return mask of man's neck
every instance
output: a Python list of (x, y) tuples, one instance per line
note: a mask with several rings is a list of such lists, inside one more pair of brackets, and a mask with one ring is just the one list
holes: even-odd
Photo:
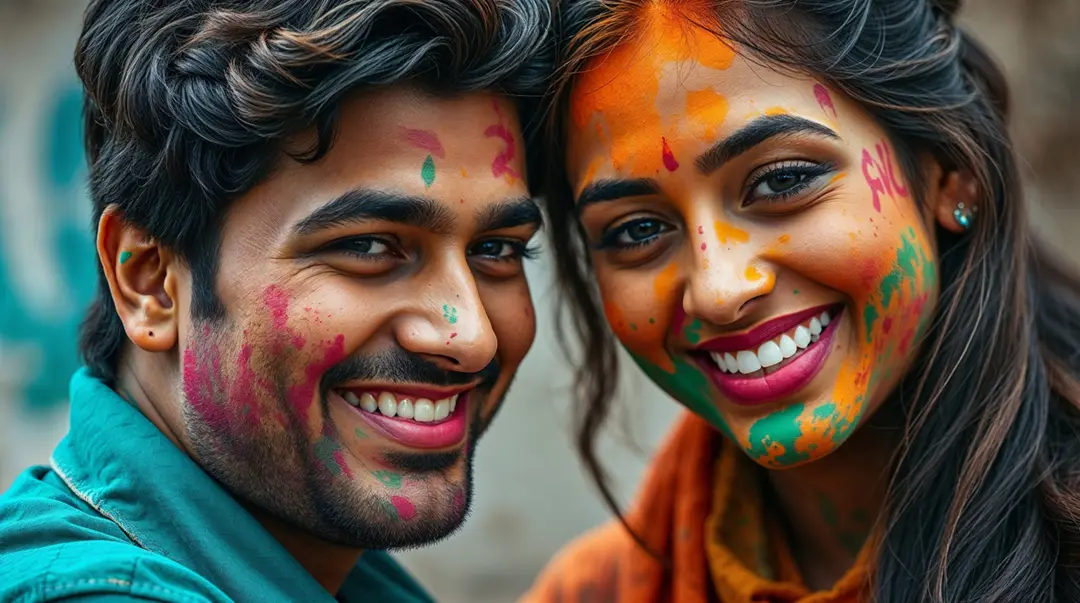
[(264, 527), (313, 577), (329, 593), (336, 596), (364, 550), (329, 543), (280, 520), (258, 509), (245, 505), (248, 510)]
[(820, 460), (789, 470), (768, 471), (769, 480), (777, 502), (777, 507), (788, 527), (793, 553), (805, 583), (813, 590), (829, 590), (854, 564), (882, 508), (888, 479), (888, 469), (899, 431), (884, 431), (865, 425), (838, 449)]

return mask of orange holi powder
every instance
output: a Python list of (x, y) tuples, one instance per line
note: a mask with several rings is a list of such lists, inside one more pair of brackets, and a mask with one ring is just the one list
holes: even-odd
[(720, 127), (726, 118), (729, 107), (726, 97), (716, 92), (710, 88), (688, 92), (686, 100), (686, 112), (687, 116), (699, 130), (699, 136), (712, 141), (716, 136), (716, 129)]
[(728, 244), (729, 240), (733, 243), (745, 243), (749, 241), (749, 235), (747, 232), (730, 225), (721, 220), (714, 221), (714, 229), (718, 239), (721, 244)]
[(758, 280), (762, 278), (762, 274), (757, 270), (755, 266), (751, 265), (746, 270), (745, 275), (748, 281), (754, 281)]
[(658, 300), (665, 300), (671, 295), (675, 288), (675, 281), (678, 275), (678, 266), (676, 262), (671, 262), (657, 275), (654, 281), (654, 289)]
[(828, 184), (832, 184), (846, 177), (846, 172), (841, 172), (832, 177)]

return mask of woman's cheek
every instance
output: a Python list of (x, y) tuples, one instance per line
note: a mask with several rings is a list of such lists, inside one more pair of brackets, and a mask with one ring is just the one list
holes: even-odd
[(651, 278), (629, 271), (611, 271), (598, 268), (597, 273), (604, 305), (605, 315), (613, 332), (622, 344), (632, 355), (669, 373), (674, 369), (671, 357), (666, 348), (669, 334), (673, 326), (677, 295), (674, 282), (678, 267), (673, 263), (666, 266)]

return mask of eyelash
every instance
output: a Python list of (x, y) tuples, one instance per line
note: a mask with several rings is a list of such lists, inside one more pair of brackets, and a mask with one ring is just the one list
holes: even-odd
[[(671, 227), (662, 221), (654, 218), (639, 218), (625, 222), (616, 228), (606, 232), (596, 246), (596, 249), (611, 249), (630, 250), (650, 244), (663, 234), (670, 231)], [(660, 228), (659, 232), (641, 241), (634, 241), (630, 243), (621, 243), (617, 240), (619, 236), (626, 232), (633, 226), (648, 222), (652, 222), (657, 223)]]
[[(743, 201), (744, 208), (756, 201), (761, 201), (768, 203), (783, 201), (804, 191), (819, 178), (833, 171), (835, 166), (829, 163), (820, 164), (803, 161), (791, 161), (772, 165), (752, 176)], [(754, 199), (750, 196), (759, 186), (771, 177), (784, 173), (793, 174), (803, 178), (791, 188), (774, 195), (771, 195), (761, 199)]]
[[(400, 256), (396, 251), (397, 247), (396, 241), (376, 236), (364, 236), (345, 239), (329, 244), (325, 249), (331, 251), (337, 251), (364, 260), (384, 261), (388, 259), (387, 255)], [(476, 244), (472, 247), (486, 243), (500, 243), (510, 246), (514, 253), (508, 256), (482, 256), (491, 261), (499, 262), (535, 259), (539, 254), (539, 249), (534, 246), (530, 246), (520, 241), (509, 239), (487, 239)], [(353, 246), (357, 244), (366, 242), (382, 244), (388, 248), (388, 253), (369, 253), (357, 251)]]

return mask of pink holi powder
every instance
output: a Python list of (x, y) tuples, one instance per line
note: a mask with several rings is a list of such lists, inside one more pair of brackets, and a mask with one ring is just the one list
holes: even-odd
[[(264, 302), (271, 314), (272, 327), (275, 331), (286, 334), (290, 339), (293, 346), (297, 349), (302, 349), (306, 342), (302, 336), (291, 331), (287, 326), (288, 318), (289, 298), (285, 290), (275, 285), (269, 285), (264, 294)], [(276, 342), (271, 344), (271, 350), (280, 353), (280, 344)]]
[(406, 498), (399, 496), (393, 496), (391, 499), (391, 503), (395, 508), (400, 519), (407, 521), (411, 520), (416, 517), (416, 511), (414, 505)]
[(699, 225), (697, 228), (698, 235), (699, 234), (704, 234), (703, 226)]
[(835, 119), (837, 116), (836, 110), (831, 99), (831, 97), (827, 89), (820, 84), (814, 84), (813, 91), (816, 99), (822, 110), (829, 114)]
[(341, 470), (348, 478), (353, 479), (354, 475), (345, 461), (341, 449), (337, 449), (332, 454), (334, 461)]
[(707, 249), (707, 244), (704, 242), (702, 242), (700, 246), (701, 250), (704, 251)]
[(487, 127), (484, 132), (484, 137), (495, 137), (501, 139), (506, 145), (505, 149), (492, 160), (492, 176), (498, 178), (505, 175), (515, 178), (519, 177), (518, 173), (509, 166), (510, 162), (515, 156), (516, 143), (511, 133), (503, 124), (503, 117), (497, 101), (492, 101), (499, 123)]
[(687, 314), (680, 303), (676, 308), (673, 317), (672, 316), (671, 332), (677, 336), (681, 333), (687, 318)]
[(320, 378), (329, 369), (345, 358), (344, 345), (344, 335), (339, 333), (332, 342), (323, 342), (324, 348), (323, 359), (308, 366), (305, 370), (305, 380), (302, 384), (290, 387), (288, 391), (288, 398), (297, 415), (301, 417), (305, 415), (314, 401), (314, 397), (317, 390)]
[(215, 389), (214, 384), (214, 375), (204, 361), (198, 357), (194, 350), (189, 348), (184, 351), (183, 362), (183, 386), (186, 400), (191, 407), (211, 428), (218, 432), (229, 431), (229, 420), (224, 408), (218, 405), (214, 398)]
[(672, 152), (666, 138), (662, 137), (662, 159), (664, 166), (669, 172), (673, 172), (678, 169), (679, 164)]
[(436, 133), (430, 130), (416, 129), (401, 127), (402, 136), (413, 146), (422, 149), (439, 158), (444, 158), (445, 152), (443, 147)]
[(891, 330), (892, 324), (892, 317), (886, 317), (882, 324), (882, 328), (883, 332), (887, 334)]
[(873, 194), (872, 202), (875, 210), (879, 213), (881, 212), (880, 196), (885, 192), (885, 188), (880, 178), (871, 175), (869, 168), (873, 166), (879, 175), (881, 171), (875, 163), (873, 158), (867, 150), (863, 148), (862, 157), (862, 173)]
[(245, 344), (241, 349), (237, 361), (239, 372), (236, 379), (232, 384), (229, 391), (230, 403), (236, 404), (238, 408), (247, 408), (246, 413), (243, 418), (250, 428), (254, 429), (258, 427), (261, 421), (261, 414), (256, 395), (256, 386), (257, 378), (251, 367), (251, 358), (254, 350), (251, 345)]

